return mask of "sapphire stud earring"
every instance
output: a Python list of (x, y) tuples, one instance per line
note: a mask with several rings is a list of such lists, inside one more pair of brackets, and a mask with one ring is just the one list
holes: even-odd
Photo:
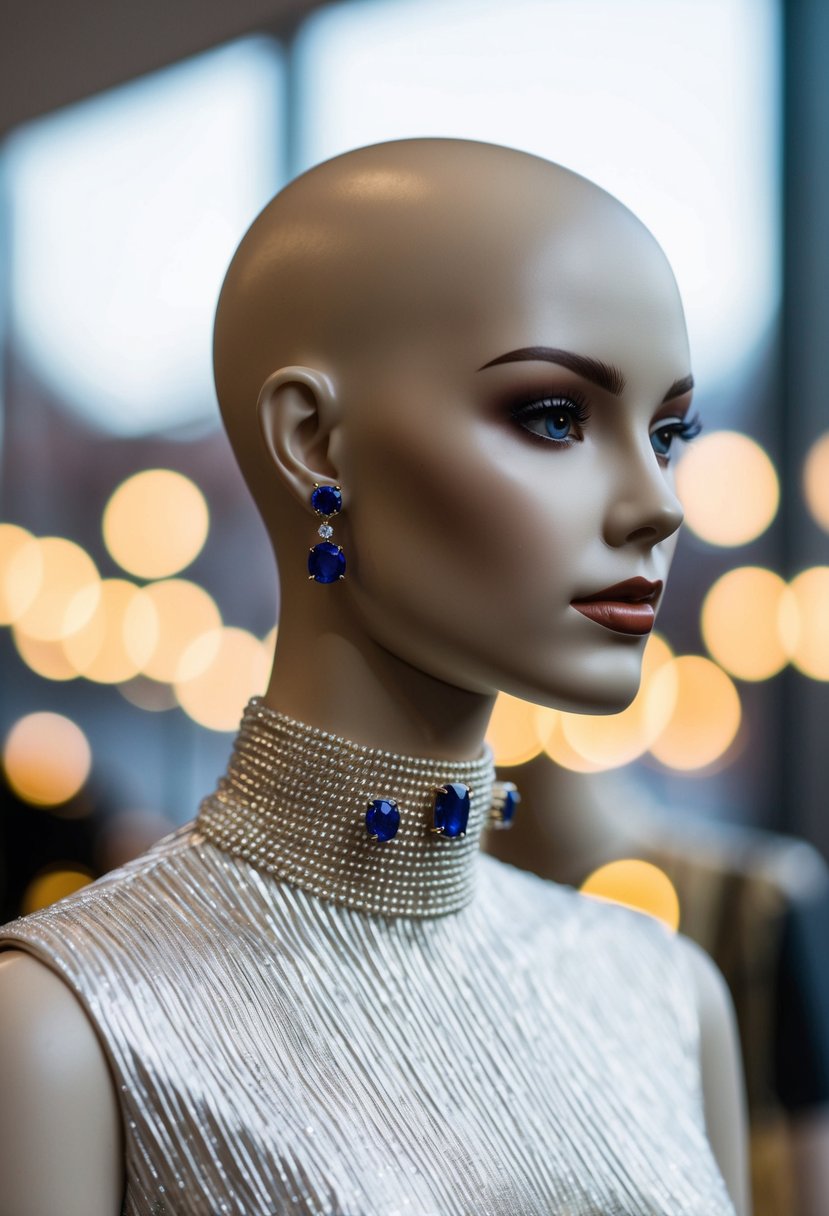
[(331, 583), (343, 578), (346, 564), (342, 548), (331, 542), (333, 528), (330, 519), (342, 510), (342, 498), (341, 487), (315, 483), (311, 496), (311, 505), (316, 514), (323, 518), (318, 528), (318, 535), (324, 539), (309, 550), (308, 565), (309, 579), (322, 583)]
[(489, 825), (497, 829), (508, 829), (512, 824), (516, 808), (521, 800), (521, 796), (516, 786), (510, 782), (499, 782), (494, 784), (492, 799), (489, 814)]

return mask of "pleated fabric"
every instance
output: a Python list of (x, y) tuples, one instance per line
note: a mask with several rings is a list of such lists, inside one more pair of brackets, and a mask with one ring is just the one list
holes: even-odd
[(479, 856), (475, 899), (456, 914), (428, 919), (368, 915), (305, 893), (214, 847), (191, 823), (146, 854), (58, 904), (0, 929), (0, 946), (27, 949), (59, 973), (73, 989), (99, 1032), (118, 1085), (126, 1144), (125, 1216), (313, 1216), (734, 1216), (704, 1131), (692, 982), (679, 942), (659, 924), (635, 912), (601, 903)]

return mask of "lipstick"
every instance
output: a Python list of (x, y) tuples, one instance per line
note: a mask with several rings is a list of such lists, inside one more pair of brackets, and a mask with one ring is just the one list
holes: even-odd
[(591, 595), (571, 601), (571, 605), (588, 618), (614, 632), (637, 636), (645, 635), (651, 631), (654, 624), (656, 607), (663, 585), (661, 581), (652, 582), (641, 577), (636, 577), (606, 588)]

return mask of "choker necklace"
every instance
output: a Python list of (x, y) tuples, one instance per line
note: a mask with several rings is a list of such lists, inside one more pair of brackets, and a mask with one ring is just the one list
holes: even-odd
[[(495, 780), (492, 752), (487, 744), (482, 757), (468, 762), (412, 757), (360, 745), (293, 719), (266, 706), (259, 696), (247, 704), (226, 774), (220, 780), (216, 792), (201, 801), (196, 826), (213, 845), (286, 882), (312, 894), (372, 914), (430, 917), (458, 911), (473, 899), (480, 834), (490, 818), (497, 820), (503, 808), (503, 789)], [(446, 835), (435, 833), (435, 802), (449, 799), (449, 820), (464, 786), (469, 789), (469, 811), (465, 834), (452, 835), (458, 825), (449, 824)], [(381, 802), (399, 811), (399, 825), (392, 839), (378, 838), (367, 825), (367, 810)]]

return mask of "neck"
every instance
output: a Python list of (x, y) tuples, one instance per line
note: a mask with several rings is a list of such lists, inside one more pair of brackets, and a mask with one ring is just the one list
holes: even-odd
[(367, 746), (410, 755), (421, 755), (456, 760), (480, 757), (495, 695), (473, 692), (430, 674), (389, 651), (351, 623), (345, 598), (335, 609), (318, 594), (306, 612), (298, 614), (287, 597), (282, 607), (273, 670), (264, 701), (268, 707), (300, 721)]
[[(386, 915), (433, 916), (459, 910), (473, 899), (480, 837), (501, 791), (495, 788), (492, 755), (488, 747), (475, 759), (414, 756), (362, 745), (271, 710), (261, 698), (253, 698), (246, 710), (227, 772), (216, 791), (199, 807), (198, 828), (212, 844), (270, 875), (315, 895), (366, 912)], [(390, 803), (395, 827), (388, 839)], [(463, 832), (462, 811), (468, 809), (468, 821)]]

